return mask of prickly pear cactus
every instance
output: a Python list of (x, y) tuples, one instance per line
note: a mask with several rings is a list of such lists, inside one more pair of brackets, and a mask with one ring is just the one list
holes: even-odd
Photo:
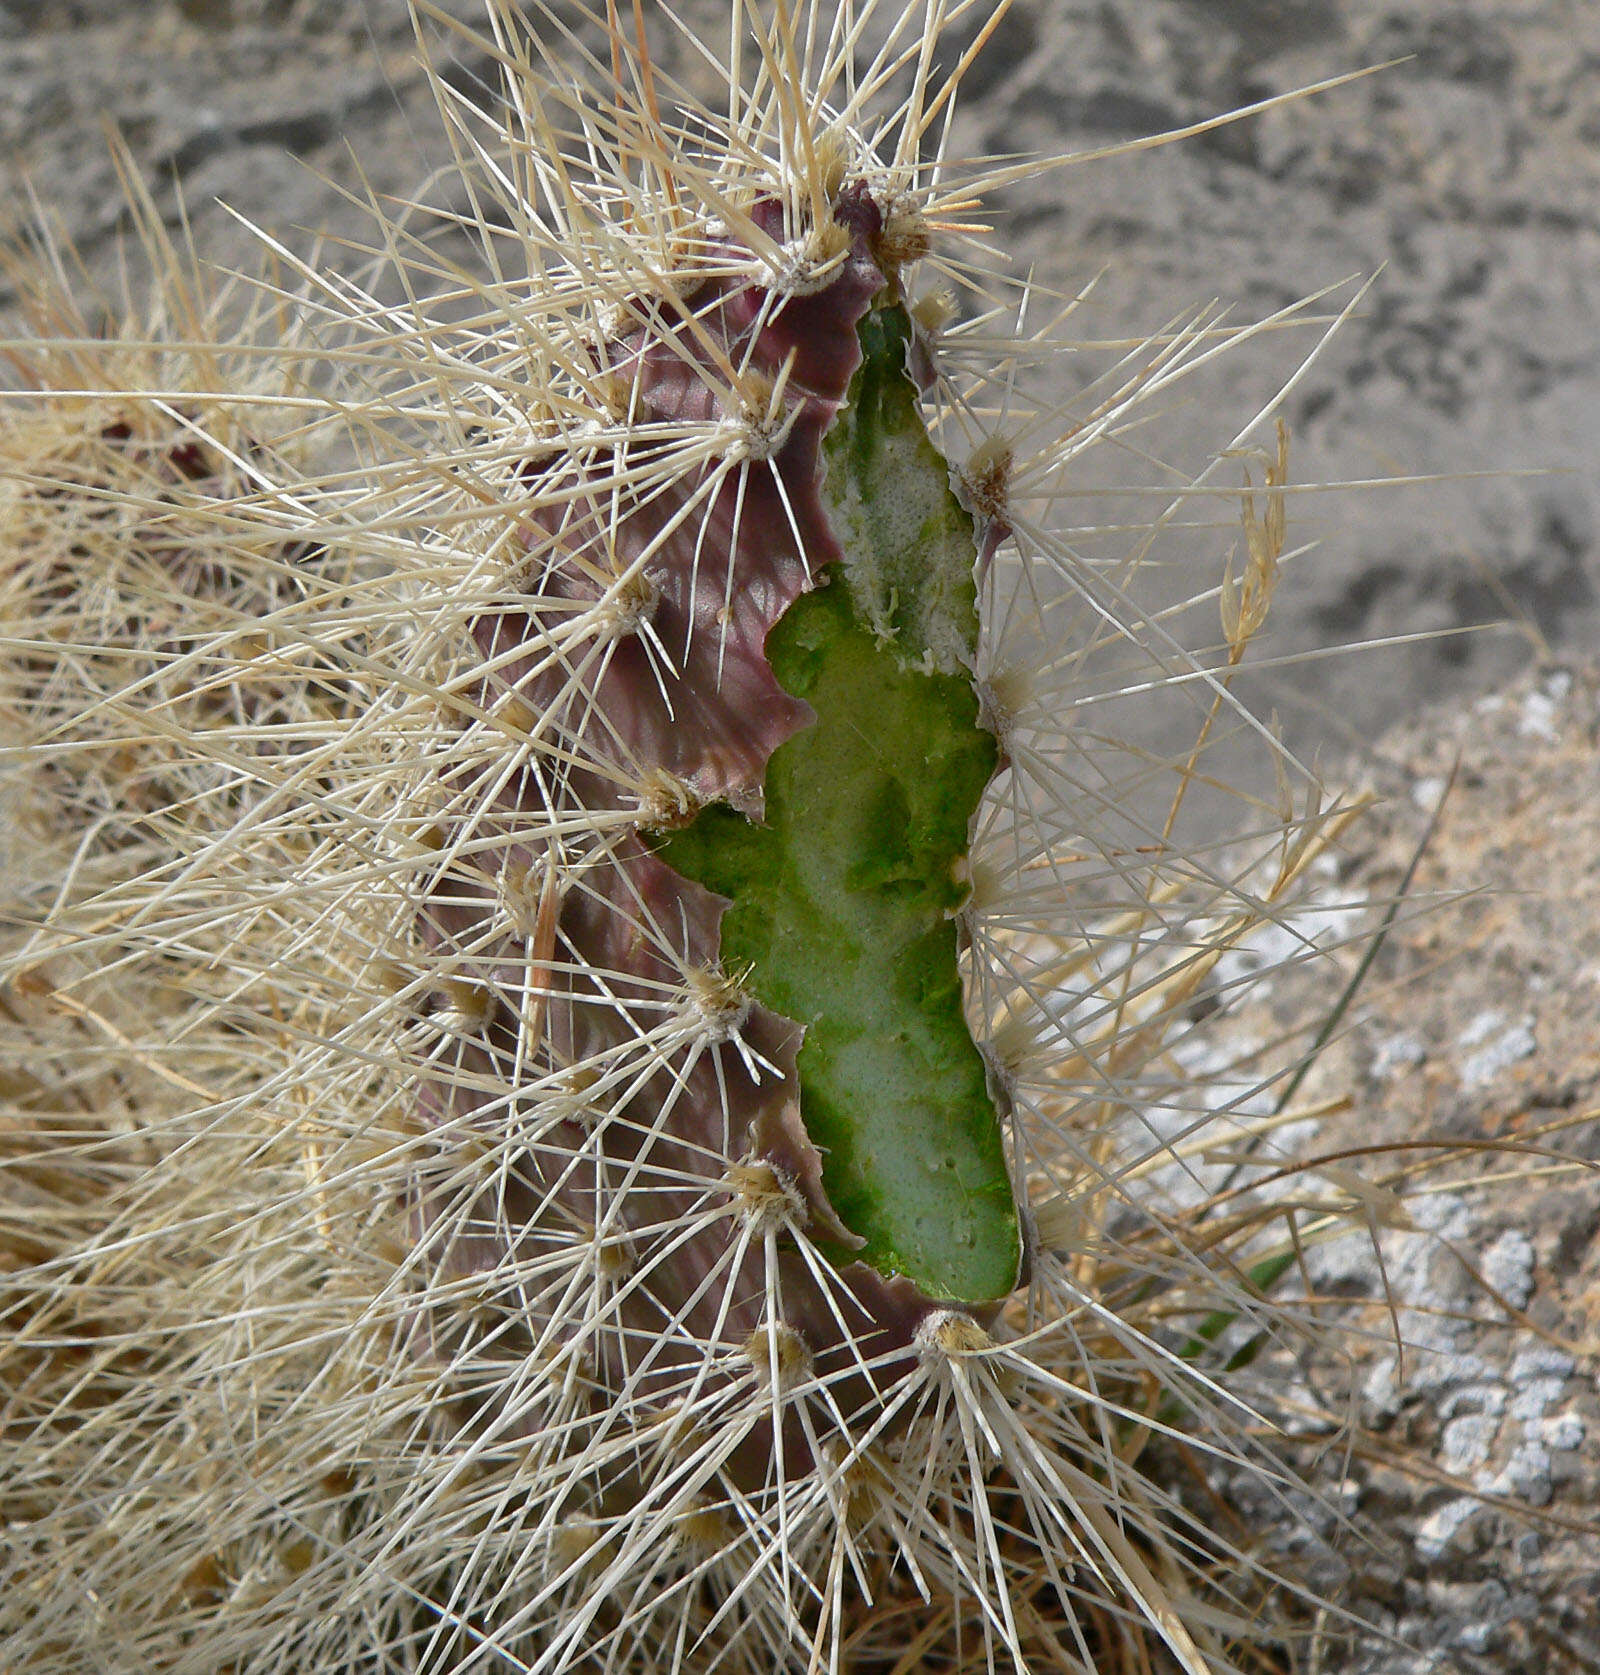
[[(1222, 952), (1280, 909), (1331, 828), (1310, 797), (1236, 864), (1184, 851), (1184, 797), (1277, 575), (1283, 459), (1269, 461), (1267, 518), (1246, 497), (1246, 574), (1222, 575), (1223, 650), (1185, 652), (1175, 609), (1138, 600), (1150, 546), (1182, 521), (1059, 527), (1074, 463), (1213, 350), (1220, 326), (1198, 318), (1062, 400), (1028, 395), (1028, 372), (1057, 351), (1056, 322), (1023, 330), (1032, 295), (992, 274), (973, 208), (1007, 170), (956, 180), (926, 155), (954, 88), (932, 74), (941, 31), (967, 7), (736, 9), (724, 109), (689, 105), (617, 12), (538, 35), (498, 2), (481, 46), (506, 69), (504, 103), (478, 111), (438, 84), (459, 152), (479, 270), (435, 254), (418, 212), (380, 230), (393, 267), (364, 286), (304, 266), (303, 332), (273, 346), (299, 461), (229, 432), (237, 495), (204, 518), (208, 557), (274, 571), (270, 594), (227, 611), (175, 667), (217, 701), (189, 728), (138, 679), (84, 704), (226, 767), (225, 818), (171, 793), (159, 856), (82, 880), (62, 858), (3, 953), (24, 1035), (7, 1074), (29, 1122), (11, 1171), (33, 1207), (7, 1253), (9, 1303), (32, 1347), (0, 1362), (26, 1444), (4, 1506), (14, 1586), (0, 1613), (22, 1669), (715, 1671), (1148, 1667), (1147, 1639), (1191, 1675), (1225, 1668), (1260, 1599), (1231, 1578), (1251, 1570), (1137, 1462), (1186, 1413), (1220, 1451), (1230, 1408), (1203, 1363), (1222, 1326), (1262, 1307), (1236, 1256), (1261, 1228), (1244, 1212), (1186, 1243), (1184, 1217), (1138, 1194), (1188, 1120), (1167, 1054)], [(1085, 723), (1096, 680), (1168, 690), (1191, 740), (1158, 762)], [(66, 1117), (63, 1091), (31, 1080), (47, 1038), (66, 1079), (112, 1115)], [(963, 323), (942, 282), (989, 287)], [(238, 700), (266, 664), (271, 712)]]

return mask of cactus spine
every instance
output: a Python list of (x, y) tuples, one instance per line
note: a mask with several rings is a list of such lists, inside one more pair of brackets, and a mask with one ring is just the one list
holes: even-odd
[[(1072, 725), (1080, 662), (1118, 645), (1144, 679), (1195, 678), (1204, 742), (1273, 578), (1282, 534), (1255, 531), (1220, 673), (1192, 656), (1050, 523), (1064, 475), (1208, 342), (1198, 322), (1111, 374), (1074, 417), (1028, 408), (1019, 369), (1053, 345), (999, 301), (961, 329), (918, 272), (972, 279), (959, 248), (981, 180), (951, 187), (921, 154), (948, 101), (929, 69), (940, 31), (970, 7), (776, 7), (727, 77), (728, 109), (670, 117), (650, 53), (608, 10), (599, 57), (550, 17), (551, 63), (508, 5), (492, 4), (489, 45), (508, 71), (503, 112), (450, 105), (486, 255), (480, 277), (441, 271), (413, 227), (385, 230), (412, 307), (306, 267), (305, 338), (276, 350), (306, 467), (231, 445), (242, 490), (207, 539), (246, 558), (274, 542), (288, 591), (214, 626), (188, 656), (210, 689), (232, 692), (267, 626), (283, 724), (179, 732), (250, 789), (220, 821), (163, 809), (171, 852), (77, 888), (69, 869), (10, 967), (86, 1024), (63, 1061), (119, 1050), (149, 1084), (127, 1124), (41, 1122), (18, 1172), (73, 1232), (14, 1265), (42, 1350), (26, 1372), (27, 1476), (10, 1525), (29, 1619), (11, 1632), (26, 1668), (797, 1671), (890, 1668), (914, 1644), (924, 1668), (1096, 1669), (1148, 1635), (1191, 1675), (1222, 1668), (1251, 1605), (1230, 1605), (1227, 1552), (1135, 1463), (1172, 1398), (1222, 1427), (1229, 1406), (1172, 1342), (1170, 1322), (1255, 1300), (1127, 1193), (1129, 1124), (1161, 1101), (1174, 1023), (1222, 953), (1292, 889), (1330, 828), (1291, 806), (1237, 888), (1173, 841), (1197, 750), (1174, 759), (1172, 812), (1130, 851), (1115, 748)], [(138, 1040), (85, 1000), (112, 975), (146, 984), (179, 1019)], [(86, 1403), (74, 1359), (134, 1290), (141, 1322), (113, 1329)], [(87, 1208), (71, 1194), (106, 1159), (115, 1179)], [(145, 716), (138, 682), (88, 704)], [(868, 22), (885, 44), (856, 65)]]

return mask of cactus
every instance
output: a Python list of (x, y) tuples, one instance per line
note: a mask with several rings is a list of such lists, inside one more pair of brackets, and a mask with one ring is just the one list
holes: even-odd
[(232, 317), (224, 334), (225, 296), (212, 296), (169, 239), (121, 149), (116, 154), (158, 286), (143, 313), (126, 304), (112, 331), (99, 325), (65, 287), (66, 255), (44, 229), (34, 248), (13, 248), (4, 267), (35, 336), (6, 357), (30, 404), (0, 430), (0, 624), (10, 653), (0, 671), (0, 707), (11, 741), (26, 747), (25, 773), (11, 775), (13, 831), (29, 857), (7, 875), (49, 881), (38, 856), (60, 842), (82, 850), (76, 865), (130, 876), (157, 867), (170, 845), (193, 846), (195, 826), (229, 824), (254, 777), (201, 743), (209, 733), (223, 741), (239, 723), (264, 732), (296, 722), (309, 687), (271, 662), (270, 617), (315, 569), (303, 544), (234, 513), (251, 484), (251, 458), (264, 464), (292, 428), (273, 415), (285, 392), (279, 372), (249, 347), (272, 318)]
[[(239, 473), (225, 508), (202, 509), (206, 553), (285, 584), (209, 627), (199, 660), (228, 717), (179, 716), (139, 678), (84, 705), (166, 731), (234, 789), (221, 804), (163, 793), (160, 853), (80, 879), (62, 858), (10, 959), (23, 1130), (7, 1166), (31, 1206), (8, 1234), (7, 1308), (27, 1327), (0, 1367), (22, 1468), (8, 1489), (6, 1641), (27, 1670), (624, 1670), (1107, 1669), (1149, 1640), (1191, 1675), (1228, 1667), (1265, 1579), (1138, 1464), (1175, 1405), (1219, 1453), (1247, 1446), (1193, 1345), (1261, 1301), (1232, 1265), (1259, 1224), (1197, 1239), (1128, 1184), (1176, 1149), (1137, 1128), (1169, 1100), (1167, 1051), (1221, 954), (1280, 908), (1343, 816), (1294, 798), (1231, 871), (1183, 847), (1184, 797), (1270, 594), (1282, 545), (1283, 452), (1268, 461), (1266, 518), (1246, 494), (1246, 574), (1220, 580), (1225, 647), (1192, 655), (1130, 591), (1171, 513), (1133, 536), (1055, 527), (1072, 466), (1202, 358), (1221, 327), (1201, 317), (1117, 363), (1071, 407), (1027, 405), (1028, 368), (1058, 346), (1001, 277), (965, 320), (926, 275), (973, 279), (973, 205), (1004, 170), (953, 184), (923, 153), (960, 76), (937, 88), (932, 49), (966, 5), (789, 9), (778, 0), (719, 112), (679, 112), (644, 43), (607, 10), (599, 54), (549, 17), (549, 51), (498, 3), (488, 44), (508, 73), (502, 112), (446, 99), (485, 263), (472, 279), (436, 259), (414, 220), (383, 229), (408, 305), (303, 263), (299, 327), (271, 349), (295, 446), (265, 447), (257, 388), (179, 417)], [(1093, 679), (1164, 685), (1195, 741), (1154, 766), (1088, 725)], [(81, 1114), (20, 1074), (44, 1041), (93, 1098)], [(276, 711), (244, 703), (267, 629)], [(1154, 818), (1127, 800), (1130, 782), (1171, 782)], [(91, 1070), (111, 1062), (134, 1079), (113, 1095)], [(117, 505), (161, 500), (122, 482)]]

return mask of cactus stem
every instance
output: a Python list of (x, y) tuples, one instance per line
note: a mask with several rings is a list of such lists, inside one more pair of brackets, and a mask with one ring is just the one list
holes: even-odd
[[(80, 319), (33, 353), (24, 424), (0, 427), (4, 715), (24, 744), (0, 763), (26, 832), (0, 902), (7, 1210), (0, 1218), (0, 1379), (13, 1449), (0, 1476), (0, 1640), (29, 1672), (367, 1670), (843, 1675), (846, 1669), (1233, 1668), (1264, 1576), (1145, 1468), (1170, 1412), (1191, 1411), (1199, 1454), (1250, 1460), (1229, 1389), (1173, 1349), (1248, 1295), (1237, 1276), (1280, 1204), (1204, 1226), (1157, 1195), (1162, 1167), (1196, 1165), (1198, 1088), (1172, 1061), (1220, 952), (1283, 914), (1329, 812), (1310, 799), (1233, 859), (1177, 814), (1278, 572), (1283, 459), (1242, 511), (1250, 573), (1195, 613), (1142, 593), (1157, 542), (1189, 540), (1209, 467), (1158, 461), (1158, 510), (1084, 512), (1076, 466), (1240, 332), (1204, 312), (1110, 351), (1066, 339), (1080, 300), (997, 274), (978, 199), (1014, 171), (949, 165), (941, 29), (999, 19), (985, 0), (734, 5), (725, 109), (664, 110), (680, 86), (606, 6), (586, 20), (567, 5), (494, 0), (473, 54), (506, 70), (502, 104), (479, 109), (434, 70), (465, 177), (436, 216), (453, 238), (482, 210), (480, 268), (437, 255), (423, 205), (378, 230), (388, 276), (348, 282), (267, 242), (305, 294), (269, 285), (239, 351), (205, 343), (206, 307), (176, 285), (177, 343), (98, 344)], [(1195, 748), (1122, 745), (1096, 709), (1138, 692), (1161, 702)], [(1071, 352), (1075, 396), (1053, 394), (1043, 368)], [(153, 206), (140, 202), (162, 274), (174, 273)], [(1246, 739), (1296, 769), (1264, 728)]]

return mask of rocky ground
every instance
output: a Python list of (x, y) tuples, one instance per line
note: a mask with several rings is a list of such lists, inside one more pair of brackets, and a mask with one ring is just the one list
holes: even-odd
[(1385, 738), (1373, 777), (1381, 797), (1296, 928), (1327, 950), (1230, 1013), (1213, 1049), (1237, 1058), (1324, 1013), (1360, 957), (1349, 937), (1394, 899), (1421, 850), (1399, 917), (1339, 1031), (1297, 1099), (1340, 1103), (1295, 1150), (1327, 1164), (1266, 1189), (1363, 1208), (1370, 1225), (1307, 1252), (1304, 1279), (1326, 1322), (1355, 1331), (1288, 1344), (1254, 1368), (1246, 1393), (1296, 1437), (1293, 1454), (1326, 1501), (1279, 1506), (1257, 1481), (1223, 1483), (1246, 1517), (1369, 1629), (1325, 1617), (1320, 1669), (1330, 1675), (1515, 1675), (1600, 1669), (1595, 1599), (1600, 1596), (1600, 1246), (1600, 950), (1600, 858), (1593, 827), (1600, 796), (1600, 668), (1553, 664), (1470, 704), (1435, 708)]
[[(1349, 1099), (1320, 1129), (1333, 1193), (1368, 1182), (1379, 1244), (1356, 1233), (1307, 1256), (1309, 1286), (1367, 1334), (1342, 1353), (1313, 1342), (1262, 1361), (1252, 1394), (1297, 1433), (1300, 1462), (1329, 1500), (1294, 1517), (1244, 1481), (1216, 1485), (1351, 1613), (1324, 1617), (1303, 1661), (1317, 1675), (1508, 1675), (1600, 1669), (1592, 1601), (1600, 1591), (1600, 1418), (1595, 1349), (1600, 1330), (1600, 1183), (1579, 1164), (1600, 1154), (1600, 943), (1600, 675), (1581, 661), (1600, 624), (1595, 435), (1600, 395), (1600, 6), (1580, 0), (1017, 0), (973, 82), (957, 148), (1091, 150), (1391, 59), (1382, 73), (1153, 154), (1083, 164), (1012, 192), (1009, 249), (1069, 289), (1106, 270), (1079, 322), (1099, 339), (1143, 334), (1215, 297), (1241, 314), (1271, 312), (1330, 282), (1374, 282), (1355, 315), (1289, 398), (1296, 482), (1450, 476), (1451, 481), (1298, 498), (1294, 535), (1321, 542), (1281, 588), (1265, 661), (1354, 641), (1497, 623), (1500, 628), (1260, 674), (1252, 696), (1280, 708), (1294, 743), (1347, 754), (1341, 778), (1372, 780), (1384, 798), (1325, 883), (1335, 941), (1397, 890), (1443, 796), (1400, 921), (1304, 1096)], [(330, 234), (329, 259), (357, 261), (337, 240), (360, 221), (340, 194), (409, 194), (446, 158), (401, 0), (0, 0), (0, 200), (31, 186), (105, 279), (125, 217), (102, 125), (118, 125), (174, 222), (182, 193), (200, 245), (222, 261), (249, 261), (253, 240), (215, 201), (303, 246), (305, 228)], [(1216, 441), (1216, 408), (1246, 417), (1295, 356), (1268, 344), (1168, 416), (1164, 444), (1180, 459)], [(1301, 1019), (1352, 967), (1340, 951), (1224, 1018), (1235, 1050)], [(471, 90), (490, 66), (466, 48), (451, 79)], [(1442, 1175), (1390, 1180), (1396, 1170), (1449, 1157)], [(689, 0), (675, 16), (723, 15), (722, 0)], [(447, 0), (440, 10), (475, 20), (479, 0)], [(1403, 1142), (1414, 1149), (1389, 1160), (1359, 1148)]]

